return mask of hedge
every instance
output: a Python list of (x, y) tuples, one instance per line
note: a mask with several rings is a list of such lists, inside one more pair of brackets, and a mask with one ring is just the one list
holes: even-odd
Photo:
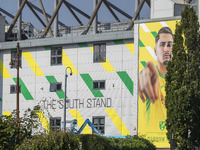
[(51, 132), (50, 134), (46, 135), (37, 135), (30, 138), (25, 139), (21, 145), (16, 149), (19, 150), (147, 150), (145, 149), (151, 150), (155, 150), (156, 148), (154, 145), (147, 140), (136, 136), (135, 137), (119, 138), (108, 138), (96, 135), (84, 135), (82, 134), (78, 135), (70, 133), (56, 132)]

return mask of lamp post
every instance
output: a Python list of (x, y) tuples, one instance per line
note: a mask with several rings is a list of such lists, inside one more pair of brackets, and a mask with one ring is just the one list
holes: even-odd
[(67, 73), (67, 69), (70, 69), (70, 77), (72, 74), (72, 69), (69, 67), (68, 66), (65, 70), (65, 88), (64, 101), (64, 132), (66, 132), (66, 103), (67, 89), (67, 77), (68, 77)]
[[(19, 67), (21, 64), (19, 66), (19, 56), (20, 58), (19, 50), (19, 46), (20, 48), (19, 43), (17, 43), (17, 62), (16, 66), (17, 72), (17, 78), (16, 93), (16, 125), (19, 130), (20, 123), (19, 120)], [(9, 64), (11, 66), (15, 65), (15, 62), (13, 62), (12, 58), (11, 61)], [(16, 137), (17, 137), (17, 143), (18, 141), (18, 133)]]

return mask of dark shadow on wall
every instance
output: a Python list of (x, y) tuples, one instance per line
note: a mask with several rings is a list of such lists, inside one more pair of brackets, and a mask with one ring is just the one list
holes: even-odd
[(0, 61), (1, 59), (0, 66), (0, 73), (1, 71), (0, 80), (0, 116), (3, 115), (3, 54), (4, 53), (0, 52)]

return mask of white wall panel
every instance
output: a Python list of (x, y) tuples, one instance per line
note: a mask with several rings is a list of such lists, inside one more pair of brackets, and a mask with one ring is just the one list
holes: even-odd
[[(136, 97), (137, 91), (136, 84), (137, 76), (137, 55), (133, 55), (125, 44), (116, 44), (112, 41), (110, 41), (106, 43), (106, 56), (109, 61), (116, 72), (108, 72), (102, 67), (101, 63), (93, 63), (93, 53), (89, 47), (80, 47), (76, 44), (72, 45), (63, 45), (62, 47), (65, 52), (79, 73), (71, 75), (70, 77), (68, 72), (67, 85), (67, 94), (70, 101), (67, 105), (67, 120), (72, 120), (73, 118), (68, 110), (73, 109), (77, 109), (84, 120), (88, 118), (92, 121), (92, 116), (105, 116), (106, 121), (105, 130), (106, 135), (121, 135), (108, 114), (106, 113), (105, 108), (110, 108), (116, 110), (117, 116), (115, 117), (120, 117), (125, 125), (132, 134), (136, 134), (132, 127), (137, 125), (137, 101)], [(65, 87), (64, 79), (65, 75), (65, 65), (51, 66), (50, 61), (51, 50), (46, 50), (42, 47), (32, 48), (26, 49), (23, 51), (29, 51), (40, 68), (45, 75), (41, 77), (37, 77), (29, 66), (29, 65), (23, 57), (23, 66), (21, 76), (24, 83), (34, 98), (34, 101), (28, 101), (23, 98), (23, 95), (20, 95), (21, 103), (20, 109), (24, 111), (28, 107), (32, 107), (39, 103), (42, 107), (45, 113), (47, 112), (54, 117), (62, 117), (63, 122), (63, 99), (59, 99), (56, 93), (49, 91), (50, 85), (45, 76), (48, 76), (54, 76), (57, 81), (62, 83), (63, 92)], [(94, 96), (83, 79), (82, 79), (80, 74), (87, 74), (94, 80), (105, 80), (106, 85), (104, 90), (100, 90), (104, 97), (99, 98)], [(134, 83), (134, 94), (133, 97), (117, 73), (117, 71), (126, 71)], [(11, 99), (16, 100), (16, 95), (13, 95), (3, 91), (3, 96), (9, 100), (4, 102), (5, 105), (4, 110), (10, 110), (15, 108), (15, 105)], [(108, 100), (112, 102), (111, 105), (105, 105), (103, 103), (98, 105), (95, 103), (98, 99), (104, 101)], [(13, 79), (6, 79), (7, 84), (4, 84), (4, 89), (10, 89), (10, 83), (14, 84)], [(6, 63), (10, 61), (10, 53), (5, 53), (4, 59)], [(16, 70), (8, 68), (9, 72), (11, 73), (12, 77), (16, 75)], [(128, 43), (133, 42), (133, 40), (124, 40), (124, 43)], [(86, 43), (91, 47), (95, 43)], [(77, 100), (78, 105), (76, 106), (75, 101)]]

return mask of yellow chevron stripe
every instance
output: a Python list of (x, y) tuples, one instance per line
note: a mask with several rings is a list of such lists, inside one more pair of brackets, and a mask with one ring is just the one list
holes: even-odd
[[(107, 73), (108, 72), (115, 72), (115, 70), (107, 58), (106, 57), (106, 62), (104, 62), (100, 63)], [(93, 46), (89, 46), (89, 47), (93, 53)]]
[(49, 129), (50, 125), (48, 121), (45, 116), (41, 110), (37, 110), (39, 111), (35, 111), (35, 112), (43, 126), (46, 130), (49, 134)]
[(127, 43), (125, 44), (133, 55), (134, 55), (134, 43)]
[(3, 114), (7, 116), (10, 116), (12, 114), (8, 111), (4, 111)]
[(173, 34), (175, 33), (176, 23), (177, 22), (181, 21), (179, 20), (174, 20), (172, 21), (166, 21), (166, 23), (171, 30), (172, 30)]
[(43, 72), (42, 71), (34, 59), (30, 52), (22, 52), (22, 54), (31, 68), (33, 72), (34, 72), (36, 76), (44, 76)]
[(155, 65), (157, 65), (157, 62), (148, 51), (146, 48), (147, 47), (140, 47), (139, 50), (139, 60), (142, 61), (146, 61), (146, 62), (150, 60), (154, 62)]
[[(63, 56), (62, 61), (63, 63), (66, 68), (69, 67), (72, 69), (72, 73), (75, 74), (79, 74), (77, 70), (67, 55), (63, 49), (62, 54), (62, 58)], [(70, 72), (69, 69), (68, 71)]]
[(140, 35), (139, 37), (141, 41), (145, 46), (145, 47), (150, 46), (151, 46), (153, 50), (155, 46), (155, 38), (152, 34), (151, 32), (145, 32), (141, 26), (140, 27), (140, 33), (139, 31)]
[(115, 72), (115, 70), (107, 58), (106, 57), (106, 62), (102, 62), (101, 64), (103, 68), (104, 68), (106, 72)]
[[(70, 113), (74, 119), (77, 119), (77, 123), (79, 127), (80, 128), (84, 122), (84, 120), (78, 110), (69, 110)], [(87, 124), (86, 126), (83, 130), (83, 132), (82, 130), (83, 134), (92, 134), (92, 132), (88, 126)]]
[[(151, 32), (156, 31), (157, 33), (159, 29), (160, 30), (162, 27), (161, 23), (159, 22), (154, 22), (150, 23), (145, 23), (145, 24), (150, 31)], [(155, 38), (152, 39), (155, 40)]]
[(105, 108), (105, 110), (115, 125), (121, 134), (122, 135), (131, 135), (129, 131), (125, 125), (122, 121), (121, 119), (115, 110), (116, 109), (110, 108)]
[(2, 74), (3, 78), (12, 78), (8, 71), (0, 59), (0, 73)]
[(93, 53), (94, 51), (93, 50), (93, 46), (89, 46), (89, 48), (90, 48)]

